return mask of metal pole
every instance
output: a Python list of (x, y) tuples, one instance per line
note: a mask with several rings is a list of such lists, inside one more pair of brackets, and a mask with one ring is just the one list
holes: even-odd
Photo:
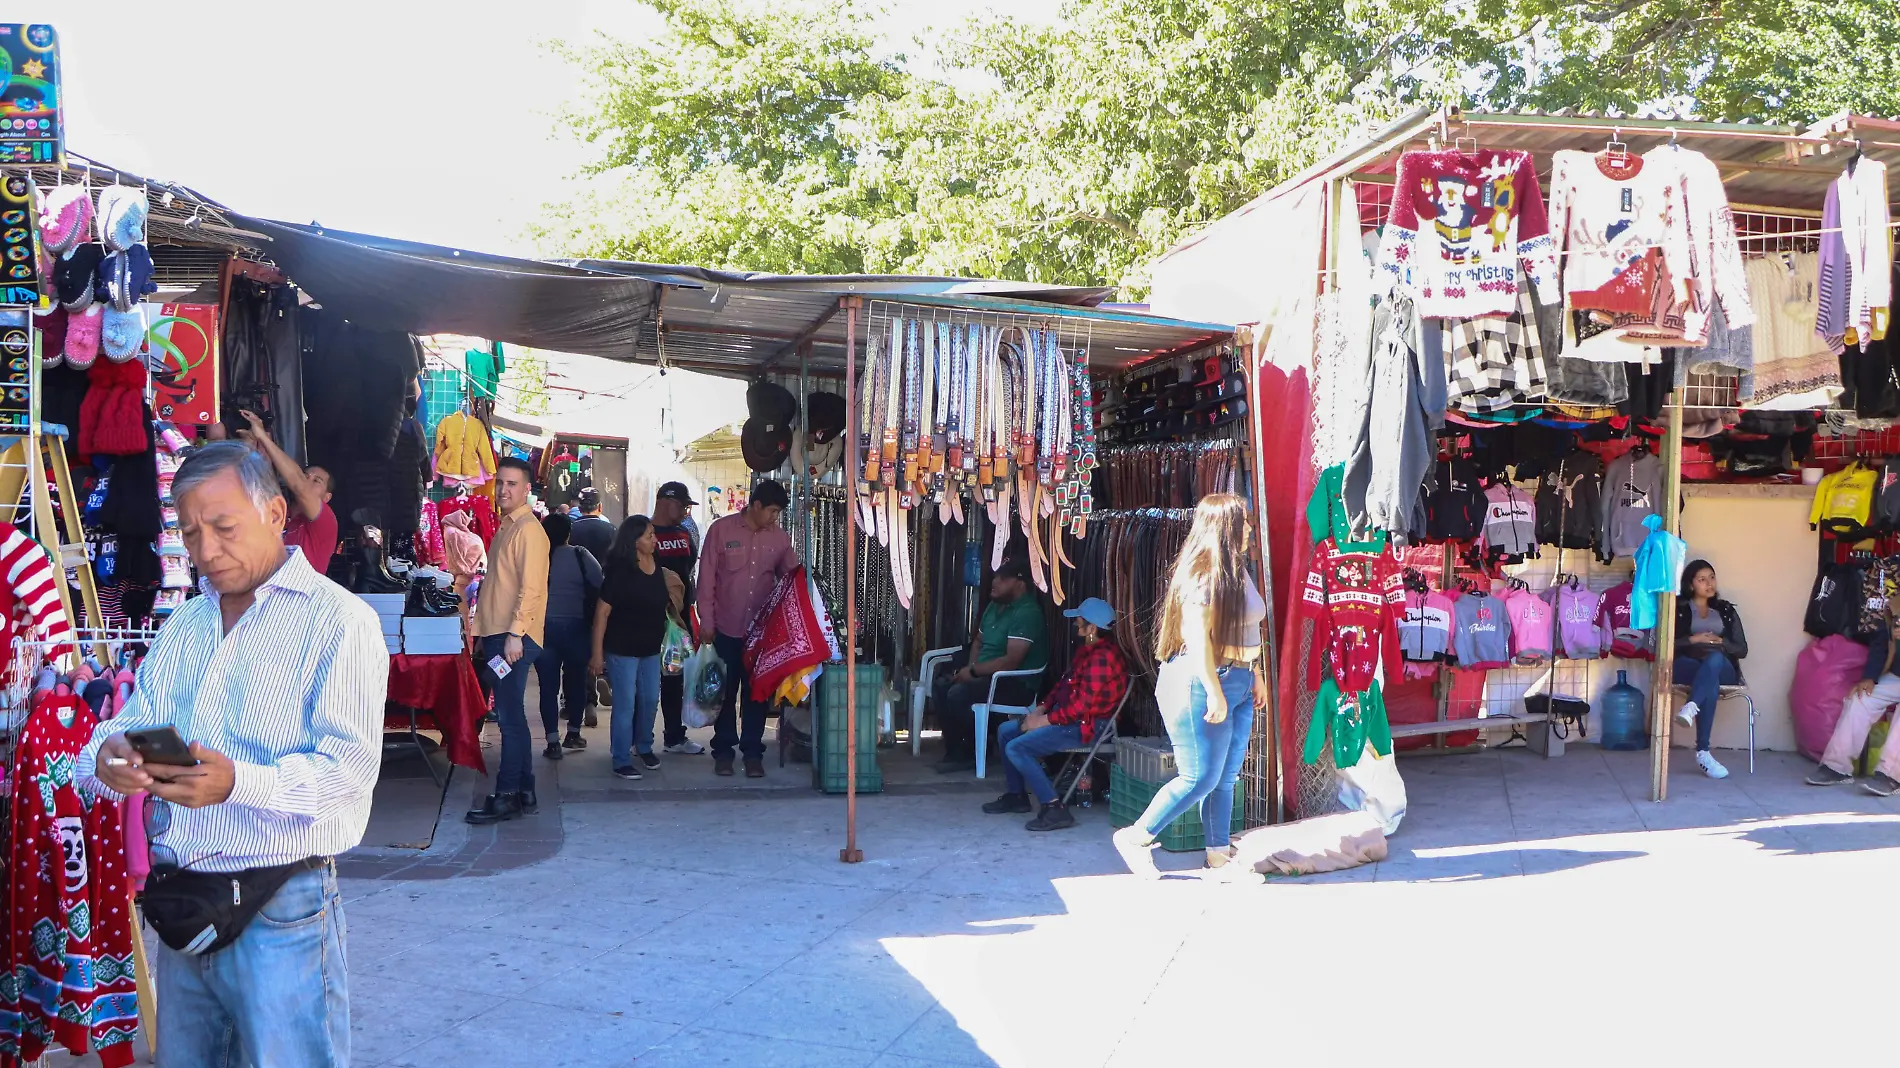
[[(809, 458), (794, 474), (794, 488), (801, 495), (799, 511), (801, 527), (800, 547), (802, 560), (809, 572), (813, 561), (811, 546), (812, 532), (813, 489), (814, 481), (810, 474), (811, 468)], [(809, 407), (810, 393), (809, 358), (811, 345), (809, 341), (799, 348), (799, 407), (805, 424), (805, 440), (809, 448), (811, 423)]]
[[(846, 655), (847, 725), (846, 786), (847, 808), (846, 843), (840, 853), (841, 862), (851, 864), (862, 862), (863, 853), (857, 846), (856, 829), (857, 730), (858, 684), (857, 675), (858, 614), (855, 582), (857, 533), (852, 515), (848, 511), (844, 522), (846, 545), (845, 576), (847, 628)], [(846, 472), (858, 472), (858, 415), (856, 371), (856, 335), (860, 297), (849, 296), (842, 299), (847, 318), (846, 338), (845, 396), (848, 424), (846, 434), (848, 457)]]
[[(1673, 586), (1658, 599), (1656, 658), (1651, 674), (1652, 733), (1652, 802), (1663, 802), (1667, 797), (1672, 718), (1671, 713), (1677, 596)], [(1663, 511), (1664, 530), (1680, 537), (1682, 410), (1681, 393), (1677, 391), (1668, 410), (1668, 423), (1663, 445), (1665, 476)]]

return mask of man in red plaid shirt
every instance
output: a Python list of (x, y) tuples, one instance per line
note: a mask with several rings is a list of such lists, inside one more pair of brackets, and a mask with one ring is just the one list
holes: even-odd
[(982, 807), (987, 814), (1026, 813), (1031, 810), (1029, 796), (1032, 792), (1041, 806), (1039, 814), (1025, 825), (1029, 831), (1048, 831), (1074, 826), (1075, 818), (1059, 800), (1042, 763), (1048, 756), (1070, 748), (1092, 744), (1101, 725), (1115, 714), (1130, 682), (1127, 663), (1111, 632), (1115, 617), (1113, 609), (1100, 598), (1090, 598), (1063, 614), (1075, 620), (1081, 643), (1067, 672), (1053, 689), (1042, 711), (1003, 724), (998, 731), (997, 742), (1006, 758), (1007, 792)]

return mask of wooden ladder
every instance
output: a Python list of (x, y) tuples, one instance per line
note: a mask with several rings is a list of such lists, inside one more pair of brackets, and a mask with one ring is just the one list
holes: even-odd
[[(36, 457), (30, 456), (26, 438), (18, 439), (0, 455), (0, 507), (7, 521), (18, 522), (23, 512), (31, 515), (35, 536), (61, 569), (70, 569), (77, 577), (83, 614), (76, 612), (68, 583), (61, 577), (56, 583), (64, 612), (74, 628), (102, 629), (106, 626), (80, 517), (84, 501), (77, 495), (61, 436), (44, 432), (39, 437)], [(63, 505), (63, 515), (56, 519), (52, 505), (53, 491)], [(93, 651), (103, 661), (108, 654), (102, 644)]]

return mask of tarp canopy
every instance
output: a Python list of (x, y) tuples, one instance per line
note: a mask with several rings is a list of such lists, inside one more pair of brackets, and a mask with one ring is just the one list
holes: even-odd
[(237, 216), (238, 224), (270, 239), (264, 249), (272, 260), (318, 303), (364, 326), (418, 334), (459, 333), (544, 349), (631, 360), (659, 288), (644, 278), (591, 271), (565, 265), (490, 255), (328, 229)]

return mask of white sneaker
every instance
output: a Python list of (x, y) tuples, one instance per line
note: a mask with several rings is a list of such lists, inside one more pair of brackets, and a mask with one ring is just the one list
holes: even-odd
[(1675, 715), (1675, 722), (1686, 728), (1694, 727), (1699, 708), (1695, 701), (1686, 701)]
[(699, 755), (705, 753), (705, 749), (701, 744), (688, 740), (681, 743), (663, 746), (663, 751), (669, 754), (684, 755)]
[(1695, 760), (1708, 777), (1712, 779), (1722, 779), (1728, 777), (1729, 771), (1707, 751), (1698, 751)]

